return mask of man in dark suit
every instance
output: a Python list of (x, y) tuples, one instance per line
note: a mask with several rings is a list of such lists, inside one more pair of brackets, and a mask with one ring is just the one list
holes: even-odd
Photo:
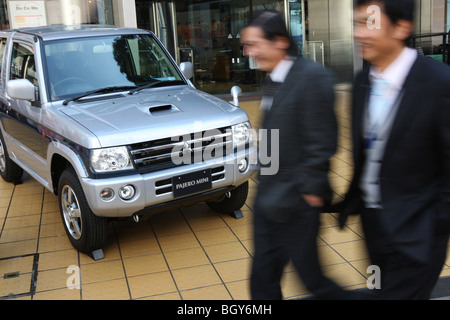
[(414, 49), (407, 48), (405, 44), (413, 29), (414, 0), (357, 0), (354, 34), (363, 58), (371, 64), (357, 75), (354, 83), (352, 117), (354, 176), (348, 193), (343, 202), (335, 206), (343, 226), (349, 214), (361, 214), (368, 252), (372, 263), (381, 269), (381, 288), (372, 292), (383, 299), (428, 299), (443, 267), (447, 250), (450, 226), (450, 68), (444, 64), (419, 56)]
[(331, 299), (341, 298), (342, 290), (322, 274), (318, 259), (316, 240), (318, 233), (320, 208), (331, 199), (331, 189), (328, 182), (329, 158), (335, 153), (337, 142), (337, 126), (334, 111), (334, 94), (331, 76), (323, 67), (308, 60), (297, 57), (295, 44), (291, 41), (282, 18), (277, 12), (265, 11), (255, 17), (252, 21), (242, 32), (242, 41), (246, 55), (257, 60), (260, 70), (266, 71), (270, 78), (266, 85), (261, 107), (265, 110), (261, 136), (266, 139), (261, 144), (268, 143), (268, 150), (273, 159), (280, 159), (278, 164), (271, 163), (271, 168), (277, 167), (277, 173), (270, 169), (261, 161), (258, 190), (254, 206), (254, 260), (251, 278), (251, 294), (253, 299), (282, 299), (280, 281), (284, 269), (290, 258), (307, 288), (319, 298)]

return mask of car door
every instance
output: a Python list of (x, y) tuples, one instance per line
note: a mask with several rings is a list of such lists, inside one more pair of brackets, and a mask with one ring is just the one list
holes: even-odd
[(27, 79), (35, 86), (35, 102), (23, 100), (14, 99), (6, 95), (7, 101), (7, 116), (2, 121), (3, 126), (6, 133), (6, 137), (9, 150), (13, 153), (13, 157), (17, 158), (25, 169), (36, 178), (43, 176), (46, 168), (46, 153), (48, 141), (45, 137), (45, 131), (40, 124), (41, 110), (39, 103), (39, 84), (35, 58), (35, 51), (33, 43), (20, 40), (13, 40), (9, 57), (9, 69), (7, 72), (6, 81), (13, 81), (17, 79)]

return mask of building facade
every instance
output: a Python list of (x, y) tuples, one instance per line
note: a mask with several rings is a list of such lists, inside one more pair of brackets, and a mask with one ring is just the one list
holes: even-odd
[[(2, 29), (17, 28), (28, 26), (83, 23), (138, 27), (154, 31), (178, 62), (191, 61), (195, 67), (194, 83), (199, 89), (216, 94), (227, 93), (234, 84), (239, 84), (245, 93), (260, 93), (263, 74), (255, 69), (256, 63), (243, 55), (243, 49), (240, 43), (240, 32), (248, 22), (254, 12), (265, 9), (277, 10), (285, 16), (286, 22), (300, 53), (304, 56), (324, 65), (333, 71), (337, 83), (350, 83), (354, 74), (362, 65), (353, 41), (353, 25), (352, 21), (354, 0), (165, 0), (0, 0), (0, 21)], [(416, 34), (422, 35), (450, 31), (450, 0), (417, 0)], [(432, 54), (442, 42), (442, 37), (430, 37), (418, 37), (416, 45), (424, 49), (425, 53)]]

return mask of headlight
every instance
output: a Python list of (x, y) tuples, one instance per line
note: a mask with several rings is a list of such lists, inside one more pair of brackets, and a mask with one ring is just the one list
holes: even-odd
[(122, 170), (126, 170), (133, 169), (128, 151), (126, 147), (112, 147), (114, 148), (109, 148), (92, 150), (90, 159), (91, 165), (95, 172), (100, 173)]
[(233, 140), (233, 144), (234, 148), (244, 145), (253, 143), (253, 139), (251, 126), (249, 122), (245, 122), (232, 126)]

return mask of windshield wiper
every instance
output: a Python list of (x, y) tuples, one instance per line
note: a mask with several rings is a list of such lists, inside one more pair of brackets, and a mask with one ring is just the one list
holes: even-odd
[(131, 95), (135, 93), (136, 92), (146, 89), (161, 85), (161, 86), (170, 85), (181, 85), (185, 84), (185, 82), (180, 80), (157, 80), (157, 81), (138, 87), (134, 89), (130, 90), (128, 94)]
[(69, 102), (76, 101), (84, 97), (95, 94), (108, 93), (115, 92), (124, 91), (132, 89), (136, 89), (136, 87), (134, 86), (110, 86), (112, 87), (107, 87), (90, 91), (87, 92), (77, 96), (70, 98), (67, 99), (63, 101), (63, 105), (67, 105)]

